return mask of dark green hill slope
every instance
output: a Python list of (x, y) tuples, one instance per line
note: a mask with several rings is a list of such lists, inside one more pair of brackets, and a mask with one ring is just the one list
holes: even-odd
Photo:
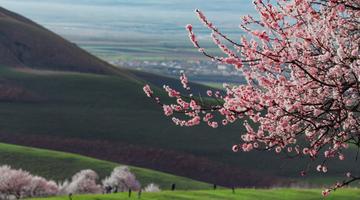
[(17, 14), (0, 7), (0, 64), (3, 65), (15, 67), (27, 67), (41, 69), (47, 69), (63, 71), (72, 71), (98, 73), (110, 73), (112, 67), (107, 63), (91, 55), (74, 44), (67, 41), (32, 21)]
[[(187, 129), (174, 126), (169, 119), (163, 116), (161, 109), (152, 103), (142, 92), (142, 84), (122, 76), (110, 76), (90, 74), (35, 71), (20, 71), (9, 68), (0, 68), (0, 78), (13, 87), (20, 88), (36, 97), (36, 99), (23, 99), (20, 94), (16, 99), (9, 98), (0, 100), (0, 116), (6, 116), (0, 123), (0, 141), (72, 152), (122, 163), (155, 169), (201, 180), (224, 185), (237, 182), (241, 185), (267, 185), (271, 183), (269, 177), (252, 174), (259, 179), (251, 180), (249, 170), (245, 171), (240, 167), (222, 164), (228, 160), (225, 156), (236, 157), (230, 150), (231, 144), (238, 138), (238, 129), (225, 129), (213, 130), (206, 127)], [(228, 136), (218, 136), (224, 131), (229, 131)]]
[[(201, 126), (193, 128), (183, 128), (174, 126), (171, 121), (163, 115), (161, 109), (151, 102), (142, 92), (142, 83), (120, 76), (34, 71), (20, 72), (10, 68), (2, 67), (0, 71), (0, 78), (16, 88), (21, 88), (33, 97), (24, 98), (19, 94), (17, 98), (0, 99), (0, 141), (25, 145), (72, 152), (121, 163), (159, 170), (204, 181), (222, 185), (255, 186), (268, 186), (282, 181), (277, 177), (296, 178), (306, 164), (302, 161), (295, 161), (291, 162), (270, 152), (232, 153), (231, 148), (232, 144), (239, 141), (242, 128), (237, 125), (225, 128), (211, 129), (206, 126)], [(341, 168), (351, 167), (359, 170), (350, 158), (338, 165), (332, 165), (328, 176), (338, 176)]]

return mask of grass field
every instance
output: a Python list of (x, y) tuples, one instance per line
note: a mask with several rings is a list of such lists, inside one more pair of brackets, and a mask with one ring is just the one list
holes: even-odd
[[(74, 154), (39, 149), (6, 144), (0, 143), (0, 165), (7, 164), (16, 169), (21, 168), (34, 174), (58, 181), (68, 179), (77, 172), (83, 169), (91, 169), (97, 172), (101, 179), (109, 175), (114, 167), (121, 165), (119, 164), (100, 160)], [(153, 182), (165, 189), (169, 189), (173, 183), (176, 183), (179, 189), (206, 189), (211, 188), (211, 185), (201, 182), (156, 171), (135, 167), (130, 167), (131, 170), (136, 176), (142, 185), (146, 185)]]
[[(174, 126), (170, 119), (166, 118), (162, 113), (161, 109), (151, 102), (142, 92), (142, 83), (124, 76), (111, 76), (69, 73), (49, 74), (26, 73), (2, 67), (0, 71), (0, 79), (23, 88), (43, 99), (39, 102), (15, 101), (0, 101), (0, 116), (4, 116), (0, 119), (0, 132), (24, 135), (31, 134), (36, 135), (57, 136), (62, 138), (73, 137), (89, 140), (102, 139), (136, 145), (146, 148), (155, 148), (185, 153), (206, 158), (213, 161), (235, 166), (240, 168), (246, 172), (250, 170), (272, 175), (294, 178), (298, 176), (300, 171), (306, 166), (303, 161), (295, 161), (291, 162), (270, 152), (233, 153), (231, 149), (232, 145), (240, 141), (241, 127), (237, 124), (227, 127), (221, 127), (217, 129), (212, 129), (204, 125), (193, 128), (183, 128)], [(339, 165), (331, 165), (329, 176), (342, 176), (340, 168), (351, 168), (358, 170), (350, 158)], [(179, 83), (172, 81), (170, 85)]]
[[(234, 194), (229, 190), (205, 191), (180, 191), (172, 192), (168, 191), (157, 193), (143, 193), (141, 199), (146, 200), (320, 200), (324, 199), (321, 195), (321, 189), (304, 190), (292, 189), (278, 189), (266, 190), (244, 189), (237, 189)], [(122, 194), (102, 195), (86, 195), (74, 196), (72, 200), (117, 200), (134, 199), (138, 199), (136, 193), (129, 199), (127, 192)], [(325, 199), (328, 200), (358, 200), (360, 196), (360, 189), (342, 189), (344, 190), (337, 191), (333, 193)], [(55, 197), (53, 198), (38, 198), (39, 200), (43, 199), (50, 200), (68, 200), (68, 197)]]

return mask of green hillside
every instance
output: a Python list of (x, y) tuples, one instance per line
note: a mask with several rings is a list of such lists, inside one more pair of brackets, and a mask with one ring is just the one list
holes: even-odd
[[(10, 88), (22, 88), (23, 92), (10, 92), (8, 97), (0, 97), (0, 140), (6, 142), (74, 152), (90, 156), (163, 171), (221, 185), (256, 186), (265, 186), (275, 180), (274, 176), (295, 178), (299, 177), (299, 171), (306, 167), (305, 161), (295, 161), (291, 162), (270, 152), (233, 153), (230, 149), (232, 145), (240, 140), (241, 127), (235, 124), (226, 128), (211, 129), (205, 125), (193, 128), (183, 128), (174, 126), (170, 119), (166, 118), (162, 113), (161, 109), (148, 99), (142, 92), (143, 83), (120, 75), (113, 76), (73, 73), (43, 72), (33, 71), (22, 72), (3, 67), (0, 70), (0, 83)], [(341, 168), (356, 168), (350, 157), (339, 165), (331, 165), (328, 176), (343, 176)], [(77, 141), (73, 142), (74, 137)]]
[[(321, 190), (319, 189), (306, 190), (288, 189), (259, 190), (250, 189), (243, 189), (239, 190), (236, 190), (234, 195), (231, 190), (203, 191), (182, 191), (172, 192), (148, 193), (143, 193), (141, 199), (146, 200), (221, 200), (275, 200), (319, 200), (323, 199), (321, 195)], [(357, 200), (360, 195), (360, 189), (342, 189), (344, 190), (337, 191), (328, 196), (325, 200)], [(134, 193), (132, 198), (128, 198), (127, 193), (122, 194), (104, 195), (86, 195), (74, 196), (73, 199), (80, 200), (114, 200), (137, 199), (136, 193), (135, 195)], [(52, 198), (39, 198), (37, 199), (56, 200), (67, 200), (69, 197), (56, 197)]]
[(13, 67), (29, 67), (39, 69), (46, 69), (62, 71), (70, 71), (109, 74), (113, 71), (112, 66), (80, 48), (76, 45), (66, 40), (52, 32), (30, 20), (22, 16), (0, 7), (0, 64)]
[[(83, 169), (91, 169), (97, 172), (101, 179), (109, 175), (114, 167), (118, 166), (121, 164), (91, 158), (74, 154), (39, 149), (0, 143), (0, 165), (6, 164), (11, 166), (16, 169), (20, 168), (29, 171), (33, 174), (39, 175), (57, 181), (62, 181), (69, 178), (77, 172)], [(201, 182), (152, 170), (135, 167), (130, 167), (131, 171), (134, 173), (141, 184), (146, 185), (153, 182), (168, 190), (174, 182), (179, 189), (207, 189), (211, 187), (211, 185)]]

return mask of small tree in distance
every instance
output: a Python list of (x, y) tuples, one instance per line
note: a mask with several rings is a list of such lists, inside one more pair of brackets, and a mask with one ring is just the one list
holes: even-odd
[(121, 166), (114, 168), (110, 176), (105, 178), (102, 182), (104, 188), (110, 188), (111, 191), (108, 192), (124, 192), (129, 190), (129, 189), (133, 191), (137, 191), (141, 189), (141, 186), (135, 175), (133, 174), (127, 166)]
[(31, 175), (29, 172), (19, 169), (20, 170), (13, 169), (9, 166), (5, 165), (0, 167), (0, 199), (14, 197), (17, 199), (31, 197), (43, 197), (56, 195), (58, 192), (58, 188), (57, 184), (53, 181), (49, 181), (41, 177)]
[(71, 182), (66, 181), (61, 185), (60, 186), (60, 191), (59, 193), (64, 195), (73, 194), (95, 194), (103, 192), (100, 184), (99, 186), (96, 182), (99, 178), (97, 173), (92, 170), (88, 169), (86, 170), (82, 170), (74, 175), (72, 178)]
[(49, 181), (42, 177), (34, 176), (33, 176), (29, 185), (27, 189), (26, 188), (27, 192), (24, 196), (29, 197), (40, 197), (55, 196), (59, 192), (58, 185), (53, 181)]
[(0, 194), (4, 195), (6, 197), (13, 196), (17, 198), (15, 199), (20, 199), (23, 195), (23, 194), (26, 190), (27, 187), (31, 182), (32, 177), (31, 174), (25, 171), (21, 170), (15, 170), (8, 166), (1, 166), (0, 169), (0, 175), (1, 173), (0, 180)]
[[(216, 62), (231, 65), (242, 72), (248, 84), (234, 86), (224, 85), (225, 92), (207, 90), (208, 97), (216, 100), (217, 104), (194, 97), (188, 84), (188, 80), (185, 74), (181, 74), (180, 81), (189, 94), (185, 95), (167, 85), (163, 87), (170, 97), (175, 99), (174, 104), (163, 104), (153, 92), (149, 85), (144, 86), (144, 92), (162, 107), (166, 116), (171, 116), (175, 124), (181, 126), (194, 126), (204, 122), (215, 129), (220, 125), (225, 126), (241, 119), (246, 130), (242, 135), (242, 140), (233, 146), (233, 151), (272, 150), (279, 154), (284, 153), (292, 157), (308, 156), (319, 164), (313, 168), (324, 173), (328, 172), (328, 159), (345, 160), (343, 152), (351, 145), (360, 148), (360, 85), (359, 81), (360, 71), (359, 49), (360, 37), (360, 0), (255, 0), (254, 4), (259, 15), (259, 19), (249, 16), (244, 16), (240, 27), (247, 33), (247, 37), (243, 36), (237, 41), (231, 39), (220, 31), (200, 10), (196, 10), (198, 17), (211, 32), (211, 36), (214, 42), (226, 56), (220, 57), (212, 55), (202, 48), (193, 30), (192, 24), (186, 26), (191, 42), (203, 54)], [(323, 191), (324, 196), (328, 195), (330, 191), (340, 188), (360, 179), (360, 175), (356, 176), (350, 172), (343, 172), (346, 176), (345, 180), (336, 184), (332, 187)], [(221, 121), (215, 120), (216, 114), (224, 117)], [(177, 113), (185, 114), (185, 118), (179, 118)], [(305, 175), (306, 171), (301, 174)]]

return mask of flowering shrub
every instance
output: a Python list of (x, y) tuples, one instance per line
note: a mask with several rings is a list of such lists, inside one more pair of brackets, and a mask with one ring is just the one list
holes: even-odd
[(12, 196), (18, 199), (28, 197), (34, 197), (49, 196), (57, 194), (58, 190), (56, 183), (52, 181), (48, 181), (40, 177), (34, 176), (27, 172), (22, 170), (15, 170), (8, 166), (0, 166), (0, 197), (4, 197), (7, 198)]
[(28, 197), (41, 197), (52, 196), (57, 195), (58, 191), (58, 185), (53, 181), (49, 181), (41, 177), (35, 176), (33, 176), (30, 182), (29, 186), (26, 187), (26, 191), (25, 196)]
[(72, 178), (71, 182), (65, 181), (60, 187), (60, 194), (87, 194), (92, 193), (94, 194), (103, 192), (102, 191), (101, 186), (96, 183), (98, 177), (97, 173), (92, 170), (87, 169), (89, 170), (83, 170), (75, 174)]
[(126, 166), (121, 166), (114, 168), (114, 169), (110, 176), (106, 178), (102, 181), (104, 189), (105, 188), (110, 188), (111, 192), (122, 192), (127, 191), (130, 189), (134, 191), (136, 191), (140, 190), (141, 186), (139, 182), (136, 178), (134, 174), (131, 173), (129, 168)]
[[(241, 140), (231, 148), (236, 152), (240, 150), (247, 152), (254, 150), (263, 150), (274, 151), (279, 154), (284, 153), (291, 157), (308, 156), (318, 164), (313, 168), (324, 173), (328, 171), (327, 163), (329, 159), (345, 160), (343, 152), (350, 144), (360, 149), (360, 120), (359, 116), (360, 108), (360, 89), (359, 85), (360, 67), (359, 52), (360, 0), (255, 0), (254, 4), (259, 14), (259, 19), (249, 16), (244, 16), (240, 26), (248, 35), (241, 37), (240, 41), (236, 41), (223, 34), (200, 10), (196, 10), (199, 20), (212, 32), (211, 36), (214, 42), (225, 55), (222, 57), (214, 56), (202, 48), (191, 25), (186, 26), (191, 42), (202, 54), (216, 62), (231, 65), (242, 72), (248, 84), (234, 86), (224, 85), (225, 92), (213, 91), (209, 90), (207, 94), (209, 98), (216, 99), (217, 104), (207, 102), (193, 96), (185, 74), (181, 74), (180, 80), (184, 88), (191, 94), (186, 96), (166, 85), (163, 89), (175, 100), (173, 104), (164, 105), (147, 84), (144, 88), (144, 92), (157, 103), (161, 105), (166, 116), (171, 116), (174, 123), (180, 126), (194, 126), (204, 122), (215, 129), (220, 125), (224, 126), (241, 120), (246, 130), (242, 133)], [(347, 179), (322, 192), (325, 197), (330, 192), (360, 179), (360, 177), (345, 171)], [(215, 120), (215, 115), (223, 116), (221, 121)], [(184, 114), (185, 118), (179, 118), (178, 113)], [(306, 170), (300, 174), (305, 175)]]

